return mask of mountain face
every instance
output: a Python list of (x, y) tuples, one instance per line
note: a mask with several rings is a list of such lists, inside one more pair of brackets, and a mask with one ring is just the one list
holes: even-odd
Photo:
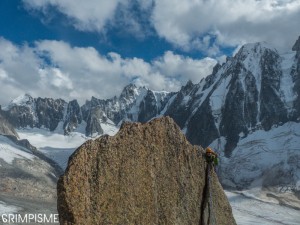
[(164, 115), (172, 117), (184, 132), (191, 143), (206, 147), (216, 139), (222, 137), (226, 137), (225, 154), (228, 158), (241, 138), (256, 130), (270, 130), (272, 126), (285, 123), (289, 121), (299, 121), (300, 116), (300, 37), (291, 51), (281, 55), (273, 48), (264, 43), (247, 44), (243, 46), (235, 56), (222, 65), (217, 64), (210, 75), (196, 84), (189, 82), (177, 93), (157, 92), (141, 87), (137, 87), (133, 84), (126, 86), (119, 97), (104, 100), (93, 97), (81, 107), (76, 100), (67, 103), (60, 99), (39, 98), (33, 99), (29, 94), (12, 101), (5, 109), (8, 120), (17, 128), (26, 127), (43, 127), (52, 130), (63, 129), (66, 134), (75, 131), (80, 127), (84, 126), (86, 135), (91, 136), (105, 134), (107, 127), (118, 127), (124, 121), (132, 121), (145, 122), (155, 117)]
[(123, 121), (129, 120), (145, 122), (158, 115), (166, 105), (173, 93), (152, 91), (144, 87), (140, 87), (130, 84), (124, 88), (120, 96), (105, 100), (98, 99), (93, 97), (82, 106), (78, 104), (77, 100), (73, 100), (68, 103), (61, 99), (41, 98), (33, 98), (27, 94), (19, 97), (11, 102), (3, 111), (11, 123), (17, 128), (33, 127), (50, 129), (48, 130), (52, 131), (62, 128), (65, 134), (75, 131), (82, 125), (85, 126), (85, 134), (88, 136), (100, 135), (106, 132), (103, 127), (111, 126), (116, 127)]
[(81, 109), (77, 101), (76, 100), (72, 100), (67, 104), (67, 108), (66, 113), (64, 117), (64, 122), (63, 126), (65, 133), (65, 134), (69, 134), (71, 132), (75, 131), (79, 124), (81, 124), (83, 120)]
[(9, 123), (6, 117), (4, 112), (2, 110), (0, 106), (0, 135), (13, 136), (18, 137), (18, 135), (14, 128), (12, 124)]
[(189, 82), (176, 95), (165, 114), (171, 116), (186, 133), (187, 137), (192, 143), (207, 146), (214, 140), (220, 137), (226, 137), (225, 154), (228, 158), (232, 151), (236, 146), (238, 141), (252, 132), (260, 129), (269, 130), (275, 125), (282, 124), (288, 121), (295, 121), (299, 120), (299, 65), (299, 51), (290, 52), (280, 56), (276, 50), (263, 43), (257, 43), (244, 45), (236, 55), (221, 66), (217, 65), (212, 74), (204, 79), (198, 84), (193, 85)]
[[(105, 135), (95, 140), (91, 140), (82, 145), (70, 158), (65, 174), (58, 180), (58, 210), (60, 218), (60, 224), (85, 224), (89, 225), (100, 224), (164, 224), (168, 225), (175, 224), (199, 224), (208, 225), (215, 221), (216, 224), (236, 225), (229, 203), (214, 171), (210, 172), (210, 183), (206, 176), (208, 166), (203, 154), (204, 150), (199, 147), (190, 144), (172, 119), (168, 117), (162, 117), (145, 124), (128, 122), (123, 124), (118, 133), (114, 136)], [(213, 213), (209, 214), (209, 205), (212, 201)], [(211, 190), (213, 198), (209, 199), (209, 194)]]
[(297, 97), (295, 103), (295, 107), (296, 115), (298, 115), (298, 119), (299, 121), (300, 109), (300, 36), (297, 41), (293, 47), (293, 51), (297, 52), (296, 53), (296, 57), (294, 59), (294, 63), (291, 72), (294, 85), (293, 91), (297, 94)]
[(107, 124), (110, 125), (117, 126), (123, 121), (129, 120), (132, 121), (141, 121), (145, 122), (158, 115), (166, 104), (172, 94), (167, 92), (157, 92), (147, 89), (143, 87), (136, 87), (133, 83), (124, 88), (121, 94), (118, 98), (116, 97), (106, 100), (101, 100), (94, 97), (89, 101), (88, 101), (82, 106), (82, 110), (83, 118), (87, 123), (86, 135), (91, 135), (94, 133), (103, 134), (103, 129), (100, 127)]
[(27, 127), (47, 128), (51, 131), (54, 131), (58, 125), (59, 122), (63, 119), (64, 115), (64, 110), (66, 103), (63, 99), (58, 99), (54, 100), (50, 98), (41, 98), (33, 99), (30, 95), (26, 94), (23, 96), (21, 96), (11, 102), (8, 106), (4, 108), (4, 112), (9, 120), (16, 128)]
[[(300, 157), (296, 146), (298, 132), (292, 130), (300, 122), (300, 36), (291, 51), (281, 54), (275, 49), (264, 43), (245, 44), (234, 57), (228, 59), (223, 65), (217, 64), (214, 68), (212, 73), (195, 85), (190, 81), (176, 93), (158, 92), (131, 84), (125, 87), (120, 96), (105, 100), (93, 97), (81, 107), (76, 100), (67, 103), (63, 100), (43, 99), (34, 99), (27, 95), (13, 101), (2, 111), (15, 127), (43, 127), (53, 130), (62, 129), (65, 134), (75, 131), (82, 131), (88, 136), (93, 136), (108, 133), (112, 128), (117, 130), (123, 121), (145, 122), (159, 116), (170, 116), (176, 122), (192, 144), (196, 144), (205, 147), (209, 145), (217, 149), (226, 162), (221, 170), (223, 184), (233, 187), (241, 188), (246, 187), (275, 167), (279, 172), (272, 175), (285, 174), (289, 170), (292, 174), (291, 179), (284, 181), (294, 186), (295, 188), (300, 176), (300, 172), (294, 161)], [(263, 164), (265, 151), (280, 158), (271, 161), (267, 164)], [(231, 162), (247, 164), (248, 173), (236, 166), (232, 167)], [(289, 156), (273, 153), (274, 148), (283, 153), (288, 152)], [(277, 142), (278, 137), (284, 137), (278, 146), (269, 145)], [(256, 135), (263, 132), (269, 132), (269, 134), (264, 134), (266, 141)], [(257, 153), (257, 157), (253, 157), (241, 149)], [(253, 145), (255, 149), (249, 148)], [(237, 172), (242, 174), (236, 176)]]
[[(288, 205), (296, 209), (300, 210), (300, 168), (299, 164), (300, 160), (300, 154), (299, 150), (300, 142), (300, 123), (292, 122), (288, 122), (282, 125), (273, 127), (270, 131), (258, 130), (241, 139), (229, 158), (224, 157), (224, 153), (220, 151), (220, 155), (221, 161), (218, 167), (218, 174), (223, 187), (228, 188), (233, 188), (237, 190), (244, 191), (251, 195), (264, 200), (280, 203), (282, 205)], [(226, 140), (223, 136), (220, 140), (220, 145), (219, 149), (223, 149)], [(209, 145), (213, 148), (218, 149), (218, 140)]]
[(3, 110), (10, 122), (17, 128), (28, 127), (46, 128), (52, 131), (62, 128), (66, 134), (77, 130), (80, 125), (85, 127), (85, 134), (88, 136), (106, 133), (105, 126), (118, 126), (124, 121), (130, 121), (145, 122), (155, 117), (164, 115), (172, 117), (184, 132), (192, 143), (207, 146), (218, 137), (226, 137), (227, 142), (225, 148), (226, 155), (229, 156), (240, 138), (247, 135), (252, 131), (260, 129), (269, 130), (275, 125), (282, 124), (288, 121), (299, 121), (300, 116), (300, 37), (290, 52), (281, 55), (273, 48), (264, 43), (245, 44), (233, 58), (229, 58), (226, 63), (216, 65), (212, 74), (201, 80), (197, 85), (189, 81), (178, 93), (159, 92), (150, 90), (144, 87), (137, 87), (133, 84), (127, 85), (119, 96), (104, 100), (93, 97), (81, 107), (75, 99), (68, 103), (61, 99), (39, 98), (35, 99), (27, 94), (14, 100)]

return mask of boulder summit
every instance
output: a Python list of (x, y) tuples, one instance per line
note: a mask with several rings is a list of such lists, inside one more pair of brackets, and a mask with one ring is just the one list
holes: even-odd
[[(202, 148), (190, 144), (172, 119), (168, 117), (155, 119), (145, 124), (137, 123), (124, 123), (118, 133), (114, 136), (103, 136), (95, 140), (88, 141), (76, 150), (69, 160), (68, 166), (64, 175), (60, 177), (58, 184), (58, 207), (60, 224), (64, 225), (71, 224), (85, 225), (106, 224), (133, 224), (142, 225), (151, 224), (206, 225), (210, 224), (208, 185), (206, 174), (208, 166), (204, 157)], [(217, 225), (236, 225), (233, 217), (231, 207), (215, 173), (212, 171), (210, 188), (212, 197), (212, 215)]]

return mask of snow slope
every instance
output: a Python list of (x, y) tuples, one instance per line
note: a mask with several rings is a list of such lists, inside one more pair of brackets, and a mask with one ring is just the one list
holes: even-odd
[(293, 79), (291, 73), (296, 53), (292, 51), (281, 55), (282, 60), (281, 61), (282, 75), (280, 83), (280, 87), (281, 97), (283, 101), (284, 101), (289, 112), (293, 111), (293, 101), (296, 99), (297, 95), (294, 91), (293, 88), (294, 88), (294, 84)]
[(38, 148), (38, 150), (45, 154), (48, 157), (52, 159), (59, 164), (61, 168), (65, 169), (67, 165), (69, 156), (82, 144), (88, 139), (84, 134), (76, 132), (72, 132), (71, 134), (66, 136), (62, 133), (58, 132), (51, 132), (47, 129), (31, 128), (27, 128), (25, 129), (21, 129), (17, 130), (18, 133), (21, 139), (25, 139), (29, 140), (32, 145)]
[[(16, 159), (27, 159), (32, 160), (36, 157), (24, 148), (22, 148), (19, 146), (18, 146), (6, 137), (1, 135), (0, 136), (0, 159), (4, 160), (7, 163), (11, 165), (15, 158)], [(0, 167), (1, 165), (1, 160), (0, 162)]]
[[(16, 144), (7, 137), (0, 135), (0, 215), (6, 214), (23, 213), (34, 213), (38, 211), (41, 213), (46, 212), (50, 205), (51, 211), (56, 212), (55, 208), (56, 204), (56, 184), (58, 171), (53, 168), (44, 158), (33, 154), (31, 151), (21, 146)], [(3, 224), (0, 217), (0, 224)], [(11, 223), (16, 225), (21, 223)]]
[(4, 202), (0, 201), (0, 215), (7, 214), (12, 214), (16, 213), (21, 210), (21, 208), (16, 206), (9, 205)]
[(294, 193), (300, 191), (300, 123), (289, 122), (277, 127), (273, 127), (270, 131), (258, 130), (250, 134), (244, 138), (242, 133), (237, 146), (233, 151), (230, 158), (226, 158), (221, 151), (225, 143), (225, 138), (220, 138), (220, 141), (215, 140), (210, 146), (216, 149), (220, 152), (220, 165), (218, 169), (219, 176), (222, 183), (226, 187), (236, 188), (244, 191), (247, 195), (251, 195), (258, 199), (271, 202), (284, 204), (300, 208), (300, 200), (295, 197)]
[(232, 207), (234, 216), (238, 225), (300, 225), (300, 211), (287, 207), (281, 206), (277, 204), (268, 203), (247, 197), (241, 194), (226, 191), (226, 194), (230, 203)]

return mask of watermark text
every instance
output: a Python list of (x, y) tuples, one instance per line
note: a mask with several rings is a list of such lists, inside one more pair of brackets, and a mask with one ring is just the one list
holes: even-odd
[(19, 223), (30, 224), (34, 223), (39, 224), (55, 223), (59, 223), (59, 219), (58, 214), (48, 214), (50, 215), (44, 214), (2, 214), (1, 216), (1, 220), (2, 224), (12, 224)]

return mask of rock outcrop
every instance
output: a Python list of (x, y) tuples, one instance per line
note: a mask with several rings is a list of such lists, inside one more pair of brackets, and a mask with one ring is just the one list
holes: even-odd
[[(206, 174), (207, 164), (203, 156), (203, 148), (191, 145), (171, 118), (164, 117), (145, 124), (137, 123), (124, 123), (118, 133), (113, 137), (103, 136), (95, 140), (88, 141), (84, 144), (71, 156), (65, 174), (58, 180), (58, 208), (60, 220), (60, 224), (84, 224), (88, 225), (101, 224), (181, 224), (210, 225), (208, 185)], [(213, 214), (216, 224), (232, 225), (236, 224), (228, 201), (215, 173), (211, 172), (211, 187)]]
[(64, 100), (60, 99), (44, 98), (33, 98), (28, 94), (24, 94), (26, 95), (20, 96), (12, 101), (8, 106), (4, 107), (2, 112), (5, 114), (9, 122), (16, 128), (35, 127), (39, 128), (43, 127), (48, 129), (53, 132), (57, 127), (59, 123), (63, 120), (64, 116), (65, 106), (67, 104)]
[(297, 41), (295, 43), (292, 48), (293, 51), (300, 51), (300, 36), (299, 36)]
[(0, 135), (6, 135), (18, 137), (18, 135), (13, 126), (8, 121), (0, 107)]

